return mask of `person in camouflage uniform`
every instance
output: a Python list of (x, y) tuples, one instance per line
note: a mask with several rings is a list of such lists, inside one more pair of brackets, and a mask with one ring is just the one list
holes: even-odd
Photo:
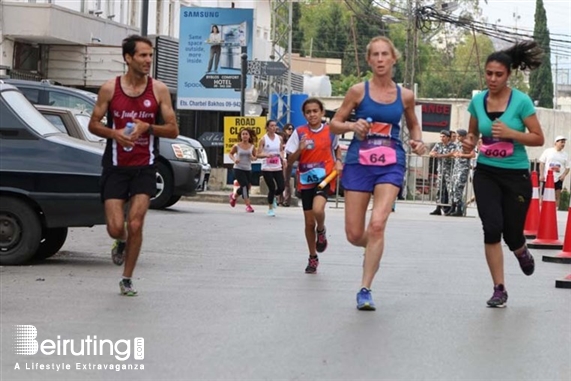
[(448, 212), (450, 208), (442, 207), (443, 204), (448, 204), (449, 200), (450, 189), (452, 173), (452, 167), (453, 161), (452, 157), (456, 148), (455, 144), (451, 142), (451, 133), (447, 130), (442, 130), (440, 133), (441, 142), (436, 144), (430, 152), (430, 156), (438, 159), (438, 165), (437, 169), (438, 173), (437, 182), (437, 187), (438, 191), (437, 196), (437, 206), (435, 210), (429, 214), (434, 215), (441, 215), (443, 211)]
[(467, 130), (462, 129), (457, 130), (458, 141), (455, 145), (453, 170), (451, 180), (450, 195), (452, 206), (450, 210), (446, 215), (455, 216), (464, 216), (464, 199), (463, 201), (465, 187), (467, 183), (470, 170), (470, 160), (475, 157), (474, 151), (468, 153), (463, 150), (462, 143), (467, 134)]

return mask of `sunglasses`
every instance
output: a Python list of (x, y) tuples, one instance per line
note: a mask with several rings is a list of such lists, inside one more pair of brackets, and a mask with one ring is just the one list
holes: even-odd
[(294, 129), (290, 127), (291, 128), (286, 128), (286, 130), (290, 130), (290, 131)]

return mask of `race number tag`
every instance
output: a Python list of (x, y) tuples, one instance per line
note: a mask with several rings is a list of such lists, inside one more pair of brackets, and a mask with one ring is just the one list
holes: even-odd
[(500, 159), (508, 157), (513, 155), (514, 151), (514, 146), (513, 141), (509, 140), (502, 140), (490, 138), (483, 138), (481, 147), (480, 152), (487, 157)]
[(561, 164), (559, 163), (549, 163), (549, 169), (553, 171), (554, 172), (560, 172), (561, 166)]
[(392, 124), (380, 122), (372, 122), (371, 125), (370, 132), (369, 130), (369, 135), (379, 135), (390, 136), (392, 127)]
[(374, 139), (362, 143), (359, 152), (359, 163), (363, 165), (372, 166), (388, 166), (397, 163), (397, 158), (396, 151), (390, 139)]
[(270, 157), (266, 158), (266, 164), (273, 165), (278, 165), (280, 162), (280, 157), (278, 156), (272, 156), (274, 157)]
[(325, 168), (316, 167), (318, 168), (313, 168), (306, 171), (300, 172), (300, 183), (303, 185), (313, 184), (317, 184), (319, 183), (325, 178), (326, 174)]

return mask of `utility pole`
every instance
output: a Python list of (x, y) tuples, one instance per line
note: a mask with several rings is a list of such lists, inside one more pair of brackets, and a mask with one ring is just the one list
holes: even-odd
[(419, 5), (419, 0), (407, 0), (408, 23), (407, 28), (407, 33), (405, 53), (405, 64), (404, 83), (404, 87), (408, 88), (412, 90), (414, 89), (415, 66), (418, 37), (417, 29), (415, 24), (416, 20), (415, 12)]
[[(405, 55), (404, 87), (413, 91), (416, 97), (414, 75), (415, 77), (415, 69), (416, 55), (418, 40), (418, 35), (416, 25), (416, 11), (419, 6), (419, 0), (407, 0), (407, 11), (408, 15), (407, 32)], [(401, 120), (401, 127), (400, 138), (406, 153), (412, 153), (409, 144), (410, 135), (406, 127), (406, 121), (404, 117)], [(407, 170), (404, 187), (405, 191), (405, 195), (415, 192), (415, 181), (413, 178), (413, 171)], [(407, 163), (407, 168), (409, 168), (409, 163)]]
[[(293, 6), (292, 0), (270, 0), (271, 8), (271, 21), (272, 52), (270, 59), (284, 64), (287, 70), (286, 72), (287, 78), (285, 86), (280, 86), (283, 76), (278, 76), (268, 77), (269, 87), (269, 98), (268, 103), (269, 107), (268, 114), (268, 118), (276, 119), (280, 128), (282, 124), (280, 120), (283, 116), (279, 107), (282, 103), (280, 97), (285, 96), (286, 100), (285, 105), (286, 123), (290, 123), (292, 77), (291, 72), (292, 38), (292, 28)], [(272, 115), (272, 108), (277, 105), (277, 115)]]
[(142, 14), (141, 31), (141, 35), (143, 36), (147, 36), (148, 34), (148, 30), (149, 0), (143, 0), (141, 1), (142, 5)]
[(554, 95), (554, 109), (557, 110), (558, 106), (558, 55), (555, 55), (555, 79), (554, 84), (555, 88)]
[(350, 17), (352, 34), (353, 36), (354, 47), (355, 61), (357, 73), (357, 77), (360, 77), (360, 71), (358, 53), (357, 42), (355, 28), (353, 16), (351, 13)]

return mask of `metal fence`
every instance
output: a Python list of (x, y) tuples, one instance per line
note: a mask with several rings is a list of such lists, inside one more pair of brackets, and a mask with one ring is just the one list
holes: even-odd
[[(403, 190), (401, 195), (403, 199), (401, 202), (410, 202), (444, 207), (448, 207), (452, 205), (450, 194), (453, 189), (452, 178), (447, 181), (439, 181), (439, 161), (444, 159), (434, 158), (427, 155), (419, 156), (410, 153), (407, 157), (407, 169), (405, 175)], [(475, 199), (473, 189), (473, 169), (477, 159), (471, 159), (469, 171), (461, 199), (464, 206), (463, 211), (465, 215), (466, 208), (475, 206)], [(447, 172), (452, 176), (455, 167), (457, 163), (456, 159), (451, 159), (445, 164), (441, 164), (440, 168), (441, 174)], [(539, 171), (539, 163), (536, 158), (530, 162), (530, 171)], [(337, 204), (344, 201), (342, 195), (338, 193), (334, 199)], [(340, 189), (338, 177), (337, 191)]]

